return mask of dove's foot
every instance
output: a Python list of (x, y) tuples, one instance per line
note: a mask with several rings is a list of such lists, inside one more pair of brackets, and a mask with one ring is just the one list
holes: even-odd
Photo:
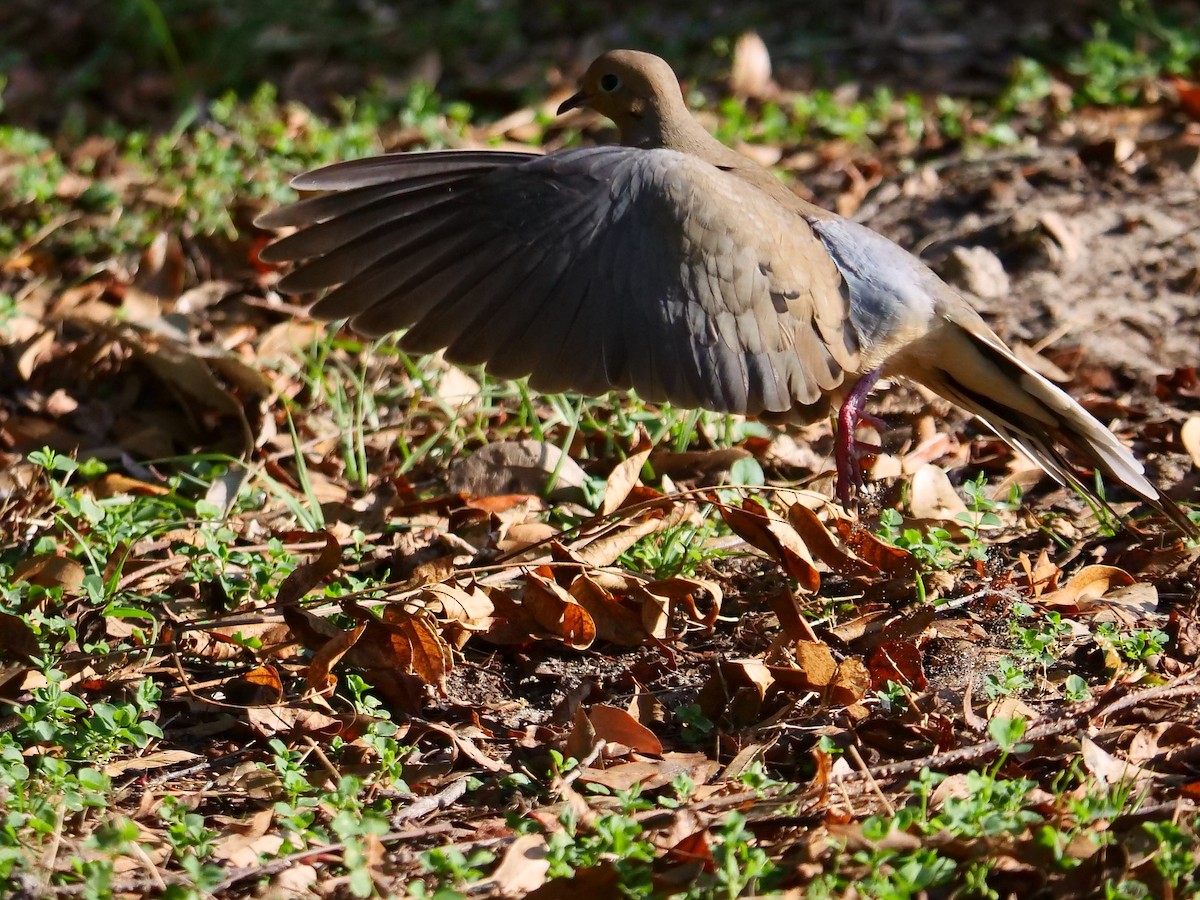
[(865, 401), (881, 375), (881, 369), (877, 368), (862, 375), (847, 395), (839, 411), (837, 433), (835, 440), (835, 458), (837, 474), (836, 491), (839, 502), (845, 506), (849, 504), (854, 493), (863, 486), (864, 481), (860, 457), (879, 450), (877, 446), (860, 442), (855, 437), (859, 422), (866, 422), (881, 431), (883, 424), (879, 419), (863, 412)]

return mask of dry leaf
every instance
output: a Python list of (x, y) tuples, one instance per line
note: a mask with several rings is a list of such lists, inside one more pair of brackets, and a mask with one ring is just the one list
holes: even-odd
[(587, 710), (587, 715), (593, 727), (595, 736), (608, 742), (620, 744), (644, 754), (661, 755), (663, 751), (662, 743), (653, 732), (640, 723), (624, 710), (598, 703)]
[(42, 652), (39, 641), (29, 626), (22, 618), (0, 611), (0, 659), (12, 660), (26, 664), (34, 657), (40, 656)]
[(643, 467), (653, 448), (653, 444), (643, 426), (639, 424), (635, 433), (634, 443), (628, 456), (614, 468), (607, 479), (601, 511), (601, 515), (608, 515), (619, 509), (638, 482)]
[[(384, 620), (393, 631), (403, 636), (410, 646), (409, 663), (411, 671), (428, 684), (435, 686), (444, 694), (447, 674), (452, 668), (452, 654), (428, 615), (411, 615), (396, 606), (389, 606), (385, 611)], [(390, 620), (391, 616), (395, 616), (395, 621)]]
[(524, 577), (526, 585), (521, 604), (532, 616), (535, 622), (548, 633), (577, 649), (585, 649), (593, 643), (597, 635), (595, 623), (585, 609), (569, 594), (557, 585), (551, 578), (531, 572)]
[(878, 573), (876, 568), (835, 543), (832, 535), (813, 510), (800, 503), (795, 503), (788, 508), (788, 522), (799, 535), (805, 545), (815, 557), (836, 573), (848, 577)]
[(960, 514), (967, 513), (966, 504), (954, 489), (948, 477), (943, 469), (933, 464), (926, 464), (915, 472), (911, 480), (909, 499), (909, 507), (913, 518), (920, 520), (953, 520)]
[(37, 555), (28, 558), (17, 564), (12, 576), (13, 581), (23, 581), (46, 588), (61, 587), (65, 592), (72, 593), (82, 585), (84, 570), (81, 564), (74, 560), (65, 557), (53, 555)]
[(890, 640), (879, 645), (871, 656), (868, 665), (872, 687), (878, 690), (885, 688), (889, 680), (923, 693), (929, 687), (923, 667), (921, 651), (914, 640)]
[(907, 551), (888, 544), (864, 528), (839, 519), (835, 524), (840, 537), (853, 551), (860, 558), (892, 577), (912, 577), (916, 572), (916, 564), (911, 554)]
[(491, 874), (495, 895), (502, 897), (523, 897), (544, 884), (550, 864), (548, 858), (548, 847), (544, 836), (540, 834), (520, 835), (509, 845), (499, 863)]
[(341, 548), (337, 540), (329, 530), (316, 532), (294, 532), (285, 538), (290, 541), (306, 541), (323, 539), (326, 543), (316, 560), (298, 565), (287, 577), (281, 585), (277, 594), (277, 603), (282, 606), (288, 606), (296, 602), (335, 571), (341, 561)]
[(650, 636), (644, 626), (642, 616), (638, 610), (623, 603), (589, 576), (581, 575), (572, 582), (569, 593), (590, 615), (595, 625), (598, 639), (624, 646), (639, 646), (645, 643)]
[(1081, 755), (1084, 767), (1103, 783), (1110, 784), (1121, 784), (1144, 785), (1163, 776), (1141, 767), (1127, 760), (1120, 759), (1102, 748), (1090, 738), (1084, 737), (1081, 742)]
[(768, 49), (760, 36), (752, 31), (740, 35), (734, 45), (729, 87), (733, 94), (740, 97), (760, 99), (769, 96), (772, 92), (771, 72), (772, 68)]
[(1191, 417), (1185, 421), (1180, 430), (1180, 438), (1184, 448), (1190, 456), (1194, 465), (1200, 468), (1200, 417)]
[(797, 581), (802, 589), (813, 593), (820, 587), (820, 577), (813, 560), (798, 533), (791, 526), (774, 516), (760, 504), (749, 498), (745, 499), (740, 508), (725, 504), (713, 495), (711, 500), (718, 508), (723, 519), (738, 536), (780, 563), (786, 572)]
[(828, 645), (818, 641), (805, 640), (795, 642), (794, 649), (797, 669), (802, 673), (809, 684), (816, 689), (822, 688), (832, 682), (837, 670), (837, 664)]
[(125, 759), (117, 760), (107, 763), (102, 770), (104, 774), (110, 777), (115, 777), (128, 772), (147, 771), (189, 761), (201, 759), (200, 755), (189, 751), (176, 749), (158, 750), (141, 756)]
[(551, 497), (562, 497), (578, 494), (586, 482), (586, 475), (578, 464), (554, 445), (530, 439), (518, 441), (501, 441), (485, 445), (470, 456), (453, 464), (447, 484), (450, 491), (467, 495), (473, 498), (520, 493), (542, 495), (549, 489)]
[(1118, 567), (1102, 565), (1089, 565), (1080, 570), (1062, 587), (1057, 590), (1043, 594), (1039, 599), (1040, 604), (1080, 611), (1092, 605), (1091, 601), (1103, 596), (1112, 589), (1131, 585), (1135, 583), (1134, 577)]
[(341, 632), (328, 641), (315, 652), (306, 672), (306, 683), (310, 690), (323, 694), (332, 691), (337, 682), (336, 676), (331, 674), (332, 669), (357, 642), (366, 629), (366, 625), (360, 625), (349, 631)]
[(225, 685), (225, 693), (230, 703), (247, 706), (268, 706), (279, 703), (283, 697), (283, 685), (278, 671), (273, 665), (261, 665), (240, 676), (229, 680)]

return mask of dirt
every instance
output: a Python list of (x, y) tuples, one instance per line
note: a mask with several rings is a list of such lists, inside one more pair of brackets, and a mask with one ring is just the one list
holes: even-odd
[(970, 297), (973, 304), (1006, 340), (1053, 348), (1078, 347), (1082, 366), (1092, 360), (1127, 377), (1136, 393), (1146, 392), (1154, 375), (1200, 362), (1200, 167), (1186, 171), (1170, 159), (1128, 175), (1114, 166), (1089, 168), (1077, 156), (1052, 153), (1035, 160), (994, 163), (957, 162), (931, 178), (920, 175), (881, 189), (867, 211), (865, 223), (921, 254), (935, 269), (942, 270), (953, 247), (985, 247), (1000, 259), (1011, 281), (1011, 291), (1000, 297)]

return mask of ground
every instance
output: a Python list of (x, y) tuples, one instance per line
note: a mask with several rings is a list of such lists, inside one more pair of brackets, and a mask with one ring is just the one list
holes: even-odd
[(886, 424), (857, 510), (832, 503), (829, 424), (789, 429), (646, 404), (635, 397), (542, 396), (310, 321), (256, 253), (270, 238), (252, 220), (289, 197), (286, 176), (333, 159), (434, 146), (558, 146), (613, 138), (601, 119), (551, 115), (591, 56), (607, 46), (640, 45), (671, 57), (704, 124), (816, 202), (862, 221), (914, 252), (957, 287), (1019, 353), (1113, 428), (1195, 520), (1200, 489), (1200, 28), (1194, 3), (870, 3), (860, 13), (751, 2), (698, 19), (669, 7), (454, 2), (435, 12), (388, 4), (162, 3), (19, 3), (0, 12), (0, 210), (0, 884), (14, 897), (479, 896), (1182, 897), (1199, 895), (1200, 548), (1110, 484), (1111, 513), (1055, 484), (951, 405), (907, 384), (884, 385), (870, 403)]

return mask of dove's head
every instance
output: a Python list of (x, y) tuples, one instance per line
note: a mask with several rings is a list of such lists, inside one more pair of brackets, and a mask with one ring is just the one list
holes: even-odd
[(589, 107), (614, 121), (620, 131), (623, 143), (636, 146), (662, 146), (668, 142), (667, 135), (680, 119), (690, 120), (676, 76), (668, 64), (659, 57), (644, 52), (628, 50), (614, 50), (601, 55), (589, 67), (582, 78), (580, 91), (559, 106), (559, 114), (578, 107)]

